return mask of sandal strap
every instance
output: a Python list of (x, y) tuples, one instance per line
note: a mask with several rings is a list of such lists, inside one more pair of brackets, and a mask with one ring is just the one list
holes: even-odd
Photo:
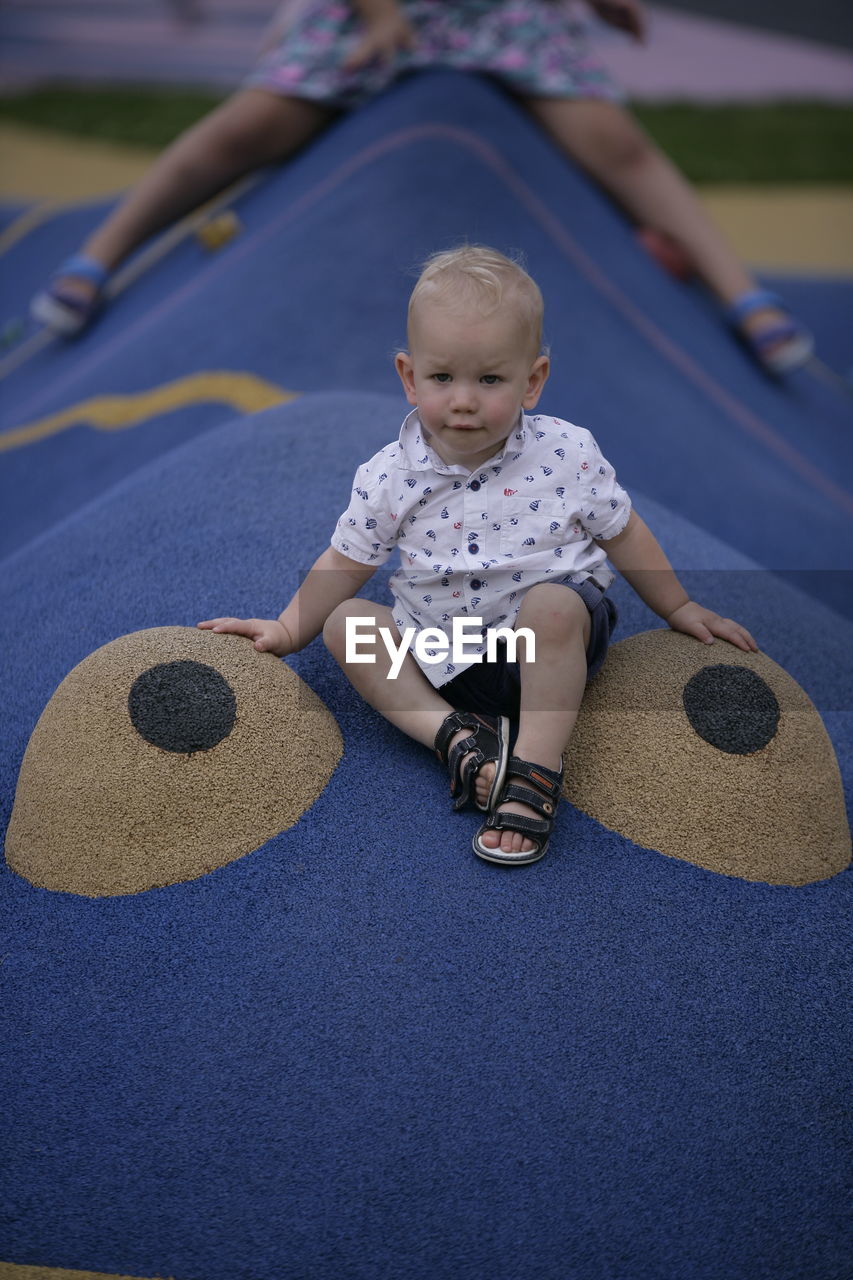
[(555, 803), (559, 800), (561, 792), (564, 773), (564, 766), (562, 760), (559, 770), (552, 770), (522, 759), (516, 756), (511, 756), (508, 763), (507, 770), (507, 776), (514, 775), (525, 778)]
[(53, 278), (65, 276), (76, 276), (89, 281), (99, 288), (104, 284), (109, 275), (108, 269), (96, 260), (84, 254), (75, 254), (65, 260), (53, 274)]
[(437, 731), (434, 742), (434, 748), (439, 759), (444, 764), (448, 764), (448, 745), (454, 734), (463, 729), (472, 729), (476, 728), (474, 717), (458, 711), (454, 711), (446, 717)]
[[(814, 338), (807, 328), (792, 313), (785, 301), (773, 292), (757, 288), (742, 295), (727, 308), (726, 315), (741, 340), (765, 369), (774, 374), (786, 374), (804, 365), (814, 353)], [(755, 331), (746, 328), (743, 323), (754, 313), (764, 309), (774, 309), (781, 313), (777, 322)]]
[(553, 824), (553, 818), (536, 818), (512, 812), (494, 811), (481, 826), (481, 832), (488, 829), (503, 830), (507, 829), (530, 837), (539, 840), (549, 835)]
[(95, 309), (96, 304), (94, 299), (85, 299), (59, 287), (50, 286), (48, 290), (44, 296), (48, 298), (59, 307), (64, 308), (82, 321), (86, 321)]
[(548, 821), (552, 821), (557, 807), (557, 800), (547, 799), (541, 792), (525, 786), (511, 780), (505, 786), (502, 792), (499, 803), (511, 800), (521, 802), (545, 817)]
[[(474, 713), (455, 711), (445, 718), (436, 735), (434, 747), (439, 760), (447, 765), (450, 776), (450, 793), (454, 801), (454, 809), (459, 810), (467, 803), (477, 774), (488, 760), (498, 761), (503, 751), (499, 719)], [(455, 734), (466, 729), (473, 731), (466, 738), (461, 739), (448, 749), (448, 745)]]
[(792, 315), (789, 308), (782, 298), (769, 290), (757, 289), (742, 295), (729, 308), (727, 314), (731, 323), (738, 327), (747, 319), (758, 311), (772, 309), (781, 313), (781, 318), (773, 324), (760, 330), (742, 335), (760, 356), (768, 349), (782, 342), (787, 342), (807, 335), (801, 324)]
[(727, 316), (732, 323), (738, 325), (750, 316), (761, 310), (770, 309), (776, 309), (788, 313), (788, 307), (778, 295), (765, 289), (755, 289), (742, 294), (730, 304), (727, 310)]
[(749, 341), (756, 350), (762, 353), (782, 342), (786, 342), (803, 337), (803, 329), (790, 317), (787, 321), (782, 321), (758, 332), (749, 334)]
[(474, 767), (479, 768), (483, 760), (482, 752), (476, 751), (476, 738), (471, 736), (461, 740), (451, 748), (448, 759), (448, 766), (450, 777), (450, 793), (454, 801), (454, 808), (459, 809), (467, 802), (471, 780), (471, 772), (469, 768), (463, 768), (463, 761), (467, 752), (474, 752), (480, 761)]
[[(461, 808), (468, 798), (473, 777), (485, 761), (483, 753), (477, 746), (477, 738), (472, 735), (464, 739), (460, 739), (450, 750), (448, 764), (451, 780), (451, 796), (457, 797), (456, 808)], [(468, 754), (468, 760), (463, 759)]]

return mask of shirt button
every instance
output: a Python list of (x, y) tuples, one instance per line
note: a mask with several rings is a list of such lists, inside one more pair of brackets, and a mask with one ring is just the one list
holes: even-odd
[(478, 491), (481, 486), (479, 480), (474, 480), (470, 482), (470, 489), (474, 491)]
[(475, 578), (472, 579), (470, 584), (471, 588), (475, 591), (480, 590), (482, 585), (481, 580)]
[(477, 543), (473, 542), (468, 544), (468, 551), (473, 554), (479, 553), (479, 546)]

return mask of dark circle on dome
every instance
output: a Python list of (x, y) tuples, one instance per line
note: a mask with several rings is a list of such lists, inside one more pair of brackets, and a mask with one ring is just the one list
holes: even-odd
[(683, 691), (683, 704), (690, 723), (696, 733), (711, 745), (730, 754), (751, 754), (764, 748), (776, 734), (780, 713), (778, 701), (766, 682), (751, 669), (735, 665), (721, 664), (703, 668), (689, 680)]
[(146, 741), (167, 751), (185, 754), (212, 749), (229, 734), (236, 720), (236, 699), (233, 691), (223, 676), (211, 666), (190, 660), (183, 660), (153, 665), (133, 682), (128, 701), (129, 716), (136, 730)]

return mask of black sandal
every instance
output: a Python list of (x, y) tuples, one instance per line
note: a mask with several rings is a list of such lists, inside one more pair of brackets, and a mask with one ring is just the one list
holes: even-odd
[[(483, 860), (503, 865), (525, 865), (539, 860), (546, 852), (561, 796), (564, 771), (563, 762), (557, 772), (512, 756), (507, 765), (507, 775), (527, 778), (533, 788), (514, 781), (507, 782), (497, 802), (518, 801), (527, 805), (542, 816), (536, 818), (512, 812), (492, 812), (473, 838), (472, 846), (475, 854)], [(506, 852), (498, 846), (494, 848), (483, 845), (480, 837), (488, 830), (508, 830), (522, 834), (534, 842), (534, 848), (525, 852)]]
[[(454, 810), (460, 810), (470, 798), (481, 811), (488, 812), (492, 809), (504, 783), (509, 752), (509, 719), (504, 716), (496, 717), (456, 711), (446, 717), (436, 735), (434, 746), (439, 760), (448, 767), (450, 775), (450, 792), (454, 802)], [(486, 762), (495, 762), (495, 773), (486, 804), (478, 804), (474, 796), (474, 782), (477, 774)], [(470, 735), (447, 750), (453, 735), (464, 729), (471, 729)], [(468, 753), (472, 753), (463, 765), (463, 759)]]

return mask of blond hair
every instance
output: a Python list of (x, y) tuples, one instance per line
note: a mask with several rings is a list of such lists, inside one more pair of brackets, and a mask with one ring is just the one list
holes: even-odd
[(458, 248), (435, 253), (426, 260), (409, 299), (408, 326), (411, 341), (412, 321), (419, 303), (429, 300), (463, 308), (472, 306), (483, 315), (490, 315), (506, 303), (516, 306), (520, 323), (530, 332), (532, 346), (538, 354), (542, 344), (543, 300), (539, 287), (519, 262), (487, 246), (467, 245)]

